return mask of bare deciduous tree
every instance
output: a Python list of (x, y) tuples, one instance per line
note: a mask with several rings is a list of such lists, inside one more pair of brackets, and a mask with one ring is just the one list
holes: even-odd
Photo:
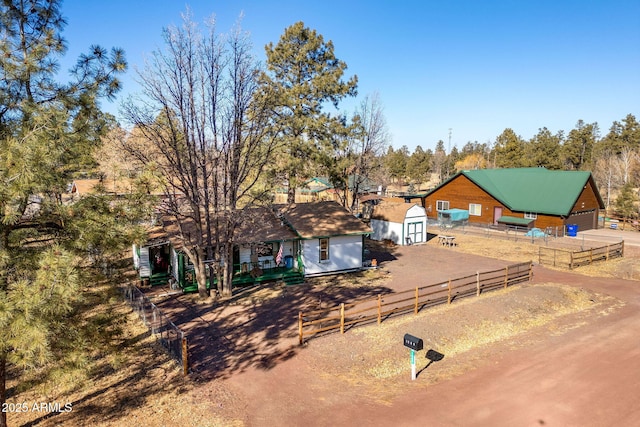
[(242, 210), (252, 205), (260, 196), (258, 185), (262, 173), (269, 163), (274, 140), (267, 135), (269, 109), (263, 97), (257, 97), (259, 68), (252, 54), (248, 36), (238, 27), (226, 36), (216, 35), (213, 18), (207, 24), (207, 34), (201, 33), (188, 12), (183, 15), (183, 26), (164, 29), (165, 50), (155, 52), (139, 76), (144, 97), (137, 101), (131, 100), (125, 106), (126, 116), (148, 143), (148, 149), (141, 149), (139, 145), (128, 147), (142, 163), (155, 169), (163, 181), (165, 213), (175, 221), (184, 250), (194, 265), (199, 294), (206, 297), (207, 264), (217, 274), (219, 292), (224, 295), (231, 294), (232, 264), (234, 231), (242, 217)]
[(350, 184), (351, 197), (350, 204), (351, 210), (355, 207), (358, 193), (365, 182), (371, 179), (373, 170), (380, 167), (380, 159), (387, 150), (390, 138), (383, 106), (378, 93), (367, 95), (361, 103), (354, 117), (354, 122), (360, 130), (355, 138), (351, 140), (351, 150), (354, 156), (354, 162), (352, 174), (353, 178)]

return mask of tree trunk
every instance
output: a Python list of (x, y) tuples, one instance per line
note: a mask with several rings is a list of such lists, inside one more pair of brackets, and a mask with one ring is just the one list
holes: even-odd
[(206, 268), (203, 262), (200, 262), (195, 268), (196, 279), (198, 286), (198, 293), (200, 298), (206, 298), (209, 296), (209, 292), (207, 288), (207, 279)]
[(6, 399), (6, 354), (1, 352), (0, 357), (0, 406), (3, 410), (0, 410), (0, 427), (7, 427), (7, 412), (4, 411)]
[(295, 202), (295, 186), (291, 184), (291, 179), (289, 182), (287, 194), (287, 204), (294, 204)]
[(223, 284), (223, 288), (222, 295), (228, 297), (232, 295), (233, 283), (232, 285), (233, 275), (233, 261), (232, 263), (233, 256), (233, 252), (232, 245), (225, 245), (225, 261), (223, 269), (223, 277), (224, 275)]

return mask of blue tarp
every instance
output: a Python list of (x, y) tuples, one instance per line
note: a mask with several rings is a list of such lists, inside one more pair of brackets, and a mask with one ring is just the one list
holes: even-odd
[(545, 234), (541, 229), (537, 228), (532, 228), (532, 229), (528, 231), (525, 235), (528, 236), (532, 236), (536, 238), (545, 236)]
[(447, 219), (453, 221), (457, 221), (468, 220), (469, 216), (469, 211), (461, 209), (450, 209), (446, 210), (442, 210), (438, 212), (438, 217), (441, 219)]

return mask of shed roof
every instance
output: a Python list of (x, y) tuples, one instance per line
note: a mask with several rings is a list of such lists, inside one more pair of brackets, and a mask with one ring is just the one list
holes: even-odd
[(370, 227), (347, 211), (344, 207), (333, 201), (294, 204), (281, 208), (280, 212), (287, 223), (303, 238), (326, 237), (343, 235), (364, 234), (372, 233)]
[(586, 171), (569, 171), (549, 170), (545, 168), (507, 168), (505, 169), (486, 169), (463, 171), (437, 188), (439, 188), (461, 175), (465, 176), (489, 194), (513, 211), (541, 213), (555, 215), (568, 215), (572, 209), (585, 186), (591, 181), (595, 194), (601, 207), (604, 208), (604, 204), (598, 192), (590, 172)]
[(375, 206), (371, 215), (371, 219), (382, 220), (397, 223), (403, 223), (409, 210), (417, 204), (413, 203), (392, 202), (386, 201)]

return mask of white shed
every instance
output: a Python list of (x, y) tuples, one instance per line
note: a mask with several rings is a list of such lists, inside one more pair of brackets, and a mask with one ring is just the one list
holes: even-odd
[(372, 233), (371, 238), (375, 240), (383, 240), (388, 239), (399, 245), (404, 245), (427, 242), (427, 218), (425, 209), (417, 204), (385, 202), (375, 206), (371, 218)]

